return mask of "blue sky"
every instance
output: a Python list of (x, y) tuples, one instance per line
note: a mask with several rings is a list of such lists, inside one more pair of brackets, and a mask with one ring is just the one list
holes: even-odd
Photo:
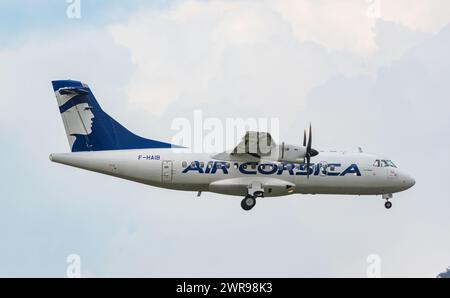
[(0, 5), (1, 18), (0, 21), (0, 35), (3, 46), (14, 42), (23, 41), (31, 33), (58, 33), (65, 32), (69, 33), (73, 30), (77, 30), (82, 26), (100, 26), (127, 18), (131, 13), (140, 9), (148, 8), (155, 9), (164, 9), (171, 5), (171, 2), (160, 0), (145, 1), (143, 0), (129, 0), (125, 6), (123, 1), (114, 0), (108, 1), (87, 0), (81, 1), (82, 13), (82, 19), (68, 19), (66, 13), (67, 9), (70, 4), (63, 0), (42, 0), (38, 1), (26, 0), (15, 1), (1, 0)]
[[(44, 1), (0, 1), (0, 79), (2, 83), (0, 133), (3, 140), (0, 198), (0, 276), (65, 276), (67, 255), (74, 253), (81, 256), (83, 276), (199, 276), (318, 277), (366, 276), (367, 256), (375, 253), (382, 258), (382, 276), (423, 276), (434, 277), (450, 265), (449, 202), (446, 186), (450, 174), (432, 168), (445, 168), (448, 164), (450, 123), (448, 117), (450, 91), (446, 80), (450, 75), (450, 9), (448, 1), (381, 1), (381, 13), (375, 18), (368, 16), (366, 1), (353, 0), (344, 7), (335, 1), (151, 1), (82, 1), (82, 19), (67, 20), (65, 0)], [(366, 151), (386, 154), (418, 180), (415, 189), (395, 196), (393, 210), (385, 212), (381, 199), (333, 196), (298, 196), (276, 200), (262, 200), (251, 214), (241, 213), (238, 199), (208, 193), (198, 200), (194, 194), (157, 189), (51, 163), (48, 159), (50, 152), (68, 152), (67, 141), (50, 83), (51, 79), (78, 79), (89, 83), (103, 108), (132, 131), (159, 140), (170, 141), (172, 120), (178, 117), (192, 118), (193, 110), (200, 109), (205, 116), (223, 120), (227, 117), (279, 117), (281, 137), (288, 142), (299, 142), (303, 128), (313, 121), (316, 146), (321, 149), (353, 150), (360, 146)]]

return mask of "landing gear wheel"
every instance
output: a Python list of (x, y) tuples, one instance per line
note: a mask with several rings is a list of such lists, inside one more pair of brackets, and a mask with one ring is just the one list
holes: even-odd
[(387, 209), (391, 209), (392, 207), (392, 203), (388, 201), (385, 203), (385, 208)]
[(256, 200), (255, 197), (248, 195), (242, 200), (241, 205), (241, 207), (246, 211), (248, 211), (252, 209), (255, 205), (256, 204)]

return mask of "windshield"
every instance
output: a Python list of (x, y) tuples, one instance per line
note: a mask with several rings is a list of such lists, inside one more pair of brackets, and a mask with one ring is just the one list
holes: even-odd
[(390, 160), (386, 160), (386, 162), (388, 166), (388, 167), (392, 167), (397, 168), (397, 166)]
[(390, 167), (397, 168), (397, 166), (390, 160), (376, 160), (374, 163), (374, 167)]

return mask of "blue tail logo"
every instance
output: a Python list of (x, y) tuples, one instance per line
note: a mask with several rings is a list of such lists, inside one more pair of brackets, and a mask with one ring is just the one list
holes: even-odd
[(56, 96), (70, 146), (72, 152), (95, 151), (158, 148), (180, 148), (180, 146), (144, 138), (136, 135), (131, 132), (103, 111), (88, 86), (78, 81), (64, 80), (51, 82)]

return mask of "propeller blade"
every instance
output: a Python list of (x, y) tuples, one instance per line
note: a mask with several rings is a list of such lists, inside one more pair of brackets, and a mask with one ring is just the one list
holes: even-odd
[(306, 147), (307, 143), (307, 141), (306, 128), (304, 131), (303, 146)]
[(318, 151), (312, 148), (312, 126), (310, 122), (309, 131), (309, 136), (307, 141), (307, 134), (306, 130), (304, 131), (303, 146), (306, 147), (306, 151), (305, 158), (306, 164), (307, 178), (308, 180), (310, 175), (311, 157), (317, 156), (319, 153)]
[(307, 149), (306, 156), (307, 163), (306, 165), (307, 175), (307, 179), (309, 179), (310, 173), (310, 169), (311, 157), (315, 156), (319, 153), (314, 149), (312, 149), (312, 126), (310, 122), (309, 131), (309, 136), (306, 151)]
[(312, 141), (312, 127), (310, 123), (309, 132), (309, 137), (307, 147), (307, 152), (309, 153), (311, 151)]
[(306, 167), (307, 175), (307, 179), (309, 179), (310, 173), (310, 157), (308, 153), (307, 152), (306, 161)]

